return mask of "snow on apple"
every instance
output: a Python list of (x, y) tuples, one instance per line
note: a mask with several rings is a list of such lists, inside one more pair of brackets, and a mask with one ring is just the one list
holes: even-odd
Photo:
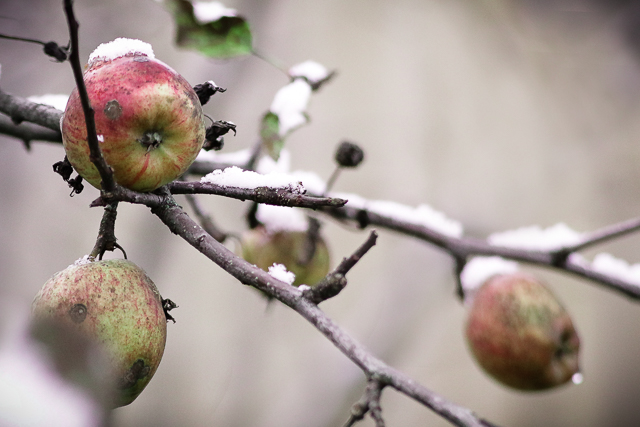
[[(181, 176), (193, 162), (200, 151), (205, 138), (205, 123), (199, 99), (190, 84), (179, 74), (163, 62), (155, 59), (150, 45), (141, 41), (120, 38), (111, 42), (100, 45), (91, 55), (84, 79), (90, 101), (94, 110), (97, 133), (103, 136), (99, 144), (104, 159), (112, 169), (115, 181), (124, 187), (137, 191), (151, 191)], [(64, 148), (70, 163), (81, 176), (96, 188), (101, 188), (101, 177), (90, 159), (85, 120), (78, 91), (74, 89), (69, 98), (61, 124)]]

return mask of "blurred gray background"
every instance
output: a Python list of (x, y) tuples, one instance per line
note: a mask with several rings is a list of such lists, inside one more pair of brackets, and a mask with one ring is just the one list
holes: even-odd
[[(310, 169), (327, 178), (333, 170), (333, 149), (343, 138), (359, 142), (368, 156), (359, 170), (344, 172), (335, 189), (412, 205), (426, 203), (465, 224), (467, 233), (481, 238), (492, 232), (536, 224), (546, 227), (562, 221), (579, 231), (586, 231), (639, 215), (640, 89), (638, 10), (634, 2), (487, 0), (397, 0), (393, 1), (227, 0), (251, 21), (256, 49), (288, 66), (311, 59), (339, 72), (336, 79), (311, 99), (311, 124), (297, 131), (288, 142), (294, 169)], [(207, 426), (318, 427), (342, 425), (365, 385), (362, 373), (302, 318), (277, 302), (267, 309), (260, 295), (237, 282), (171, 233), (143, 206), (122, 205), (115, 232), (131, 258), (148, 272), (164, 295), (180, 304), (170, 325), (165, 357), (153, 381), (132, 405), (114, 411), (114, 426)], [(462, 334), (466, 312), (454, 296), (453, 265), (446, 255), (419, 241), (381, 230), (378, 244), (349, 275), (349, 285), (340, 296), (322, 305), (329, 315), (378, 356), (444, 396), (503, 426), (640, 426), (639, 304), (599, 287), (561, 274), (532, 269), (547, 281), (572, 314), (583, 341), (584, 384), (532, 395), (507, 390), (483, 374), (469, 356)], [(60, 145), (36, 143), (28, 153), (20, 141), (0, 136), (0, 303), (28, 305), (46, 279), (92, 249), (102, 211), (87, 206), (99, 193), (91, 187), (75, 198), (50, 166), (64, 156)], [(237, 123), (238, 136), (226, 139), (225, 152), (251, 146), (257, 137), (259, 117), (268, 109), (275, 92), (288, 81), (282, 73), (254, 56), (219, 62), (173, 46), (173, 22), (160, 3), (149, 0), (76, 0), (83, 60), (99, 44), (121, 36), (152, 42), (157, 57), (172, 66), (194, 84), (211, 79), (229, 90), (205, 106), (209, 116)], [(19, 96), (70, 92), (74, 84), (69, 65), (50, 62), (36, 45), (0, 40), (1, 88)], [(68, 40), (61, 1), (3, 0), (0, 4), (0, 32), (45, 40)], [(444, 426), (450, 424), (390, 388), (383, 393), (383, 414), (389, 426)], [(246, 203), (209, 196), (202, 201), (223, 229), (242, 230)], [(325, 230), (336, 262), (356, 248), (366, 236), (327, 220)], [(631, 236), (584, 254), (606, 251), (632, 262), (640, 261), (639, 236)]]

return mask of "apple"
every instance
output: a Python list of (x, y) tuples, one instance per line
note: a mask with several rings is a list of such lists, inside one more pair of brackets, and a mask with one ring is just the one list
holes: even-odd
[(520, 272), (492, 276), (477, 290), (473, 298), (466, 326), (466, 339), (473, 355), (481, 367), (491, 376), (504, 385), (521, 390), (543, 390), (563, 384), (575, 377), (579, 370), (579, 357), (580, 341), (569, 314), (552, 293), (533, 276)]
[(156, 372), (165, 348), (167, 322), (161, 297), (155, 285), (142, 269), (129, 260), (105, 260), (89, 262), (80, 261), (57, 273), (45, 283), (34, 299), (32, 306), (32, 316), (35, 323), (50, 320), (71, 328), (104, 347), (111, 369), (112, 383), (117, 385), (115, 406), (123, 406), (132, 402), (142, 391)]
[[(114, 55), (108, 49), (109, 43), (100, 46), (92, 56), (84, 75), (84, 80), (90, 101), (95, 113), (95, 121), (99, 143), (104, 159), (112, 169), (114, 178), (117, 183), (132, 190), (144, 192), (151, 191), (181, 176), (195, 159), (205, 140), (205, 124), (201, 104), (194, 90), (183, 77), (167, 65), (153, 57), (152, 51), (144, 53), (139, 50), (127, 51), (122, 38), (112, 42), (123, 44), (125, 48)], [(96, 188), (100, 188), (101, 178), (90, 158), (84, 114), (78, 92), (76, 87), (70, 95), (61, 123), (63, 143), (67, 158), (79, 175)]]
[(275, 263), (284, 265), (287, 270), (295, 274), (294, 287), (303, 284), (312, 286), (324, 278), (329, 271), (330, 265), (330, 259), (328, 247), (321, 236), (317, 237), (311, 258), (307, 260), (303, 259), (308, 251), (305, 246), (309, 241), (308, 232), (283, 230), (279, 231), (268, 231), (262, 224), (243, 233), (241, 240), (242, 257), (247, 261), (266, 271)]

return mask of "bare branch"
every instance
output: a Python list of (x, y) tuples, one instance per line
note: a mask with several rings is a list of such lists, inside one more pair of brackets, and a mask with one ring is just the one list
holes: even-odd
[(61, 142), (60, 126), (60, 122), (63, 112), (53, 107), (42, 104), (35, 103), (21, 97), (12, 95), (0, 90), (0, 112), (10, 117), (13, 123), (18, 124), (26, 121), (32, 123), (42, 126), (59, 133)]
[(55, 131), (38, 125), (27, 122), (16, 124), (7, 116), (0, 116), (0, 134), (2, 134), (15, 137), (27, 143), (34, 141), (61, 142), (61, 134), (59, 130)]
[(370, 377), (375, 377), (382, 385), (386, 384), (422, 403), (457, 426), (478, 427), (491, 425), (478, 418), (469, 410), (452, 403), (376, 358), (358, 342), (336, 324), (315, 304), (303, 297), (299, 289), (276, 279), (267, 273), (237, 256), (210, 235), (184, 212), (170, 195), (164, 195), (161, 203), (154, 206), (151, 210), (173, 233), (179, 236), (242, 283), (253, 286), (290, 307), (312, 324), (341, 351)]

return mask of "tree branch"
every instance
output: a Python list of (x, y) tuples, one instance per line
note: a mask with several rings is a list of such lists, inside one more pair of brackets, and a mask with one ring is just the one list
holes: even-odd
[(78, 30), (79, 26), (74, 14), (72, 0), (64, 0), (64, 8), (69, 30), (71, 50), (69, 60), (71, 64), (76, 85), (83, 109), (87, 131), (87, 140), (90, 150), (90, 159), (97, 169), (101, 178), (101, 189), (108, 192), (112, 191), (116, 186), (111, 169), (102, 156), (99, 145), (94, 117), (94, 112), (89, 99), (83, 76), (82, 66), (79, 57), (79, 49)]
[(476, 427), (489, 425), (478, 418), (469, 410), (452, 403), (371, 355), (364, 347), (336, 324), (315, 304), (303, 297), (302, 293), (299, 289), (278, 280), (267, 273), (237, 256), (210, 235), (184, 212), (170, 195), (164, 195), (161, 203), (150, 209), (173, 233), (179, 236), (242, 283), (259, 289), (293, 309), (313, 325), (353, 362), (363, 370), (368, 377), (376, 376), (382, 384), (387, 384), (427, 406), (457, 426)]
[(347, 201), (339, 198), (319, 197), (296, 193), (289, 190), (281, 188), (259, 187), (255, 189), (250, 189), (235, 187), (223, 186), (211, 183), (195, 182), (175, 181), (167, 185), (172, 194), (206, 194), (221, 195), (240, 200), (250, 200), (256, 202), (281, 206), (298, 207), (303, 207), (315, 209), (328, 206), (339, 207), (344, 205)]
[[(471, 256), (499, 256), (504, 258), (563, 271), (584, 279), (601, 284), (605, 287), (623, 294), (635, 300), (640, 300), (640, 286), (608, 274), (604, 274), (597, 271), (578, 257), (572, 257), (574, 248), (569, 247), (551, 251), (538, 251), (492, 245), (485, 240), (476, 239), (471, 237), (454, 237), (446, 235), (423, 225), (418, 225), (363, 209), (350, 207), (347, 203), (344, 207), (335, 209), (323, 208), (322, 212), (331, 216), (336, 219), (366, 226), (373, 225), (412, 236), (441, 248), (447, 252), (456, 260), (465, 260)], [(588, 234), (584, 241), (574, 247), (581, 249), (635, 231), (640, 228), (640, 219), (634, 219), (610, 226)], [(564, 252), (564, 256), (559, 258), (558, 254)], [(363, 216), (367, 218), (363, 224)]]
[(0, 112), (8, 116), (13, 123), (17, 125), (25, 121), (42, 126), (56, 132), (60, 135), (59, 141), (61, 142), (60, 126), (60, 122), (63, 112), (53, 107), (42, 104), (35, 103), (21, 97), (8, 94), (0, 89)]
[(20, 124), (15, 124), (8, 116), (0, 116), (0, 134), (2, 134), (18, 138), (28, 144), (33, 141), (61, 142), (61, 134), (59, 130), (55, 131), (29, 122), (24, 122)]
[(376, 243), (378, 235), (374, 229), (366, 240), (349, 258), (343, 258), (342, 262), (331, 272), (323, 279), (313, 287), (303, 288), (303, 296), (316, 304), (318, 304), (337, 295), (346, 287), (347, 283), (345, 276), (350, 270)]

